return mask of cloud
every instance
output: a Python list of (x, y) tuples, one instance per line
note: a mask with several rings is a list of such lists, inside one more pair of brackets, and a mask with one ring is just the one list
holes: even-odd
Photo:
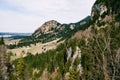
[(95, 0), (62, 0), (29, 0), (1, 0), (0, 3), (0, 31), (5, 32), (5, 31), (10, 32), (32, 32), (45, 22), (51, 20), (56, 20), (61, 23), (66, 23), (75, 22), (79, 21), (88, 15), (90, 15), (91, 9), (92, 6), (95, 1)]

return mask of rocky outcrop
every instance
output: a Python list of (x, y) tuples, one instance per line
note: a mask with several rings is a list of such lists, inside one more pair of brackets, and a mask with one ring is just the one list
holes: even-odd
[(91, 17), (94, 23), (98, 25), (99, 26), (106, 23), (110, 23), (114, 21), (120, 21), (120, 19), (117, 18), (120, 17), (120, 4), (119, 6), (120, 2), (119, 0), (109, 0), (111, 1), (106, 0), (102, 1), (104, 0), (97, 0), (93, 6), (92, 9), (91, 13)]
[(71, 57), (72, 53), (72, 48), (70, 46), (67, 50), (67, 59), (68, 61)]
[(41, 28), (39, 28), (34, 32), (33, 36), (37, 37), (41, 35), (42, 34), (46, 34), (54, 32), (53, 31), (53, 29), (58, 28), (59, 28), (59, 27), (61, 24), (54, 20), (50, 20), (52, 21), (45, 22), (42, 26), (39, 27)]
[[(83, 69), (82, 68), (81, 61), (79, 61), (81, 58), (81, 51), (79, 47), (77, 45), (75, 48), (75, 52), (72, 52), (73, 48), (72, 50), (72, 47), (69, 47), (67, 50), (67, 61), (70, 60), (71, 60), (71, 65), (69, 67), (69, 72), (65, 73), (65, 80), (69, 80), (70, 74), (71, 72), (74, 68), (75, 64), (74, 64), (76, 59), (77, 60), (80, 62), (78, 63), (76, 68), (75, 71), (79, 73), (79, 76), (83, 75), (82, 74)], [(73, 57), (72, 55), (73, 53)]]
[(33, 37), (37, 40), (42, 42), (46, 42), (54, 40), (57, 38), (62, 38), (63, 39), (72, 37), (70, 36), (72, 35), (79, 30), (81, 30), (85, 29), (89, 27), (90, 19), (91, 21), (90, 16), (87, 16), (86, 18), (76, 23), (65, 24), (61, 24), (58, 22), (54, 20), (53, 20), (46, 22), (35, 31), (32, 35), (32, 37)]

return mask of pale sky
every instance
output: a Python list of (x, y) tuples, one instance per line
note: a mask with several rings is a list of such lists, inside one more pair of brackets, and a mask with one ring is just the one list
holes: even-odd
[(55, 20), (61, 23), (71, 23), (77, 22), (89, 15), (90, 15), (92, 6), (94, 4), (95, 0), (0, 0), (0, 32), (33, 32), (45, 22), (51, 20)]

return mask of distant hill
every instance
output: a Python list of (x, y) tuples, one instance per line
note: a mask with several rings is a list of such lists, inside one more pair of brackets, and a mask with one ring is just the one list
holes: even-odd
[(18, 33), (6, 32), (0, 32), (0, 37), (6, 37), (13, 38), (17, 38), (20, 37), (18, 38), (26, 36), (31, 36), (32, 33)]
[(79, 30), (83, 30), (89, 27), (90, 22), (91, 20), (90, 16), (87, 16), (87, 17), (80, 21), (75, 23), (66, 24), (62, 24), (54, 20), (53, 20), (46, 22), (36, 30), (35, 31), (32, 35), (32, 37), (33, 37), (38, 40), (44, 43), (44, 42), (48, 42), (56, 39), (57, 38), (65, 39), (70, 38), (73, 34)]

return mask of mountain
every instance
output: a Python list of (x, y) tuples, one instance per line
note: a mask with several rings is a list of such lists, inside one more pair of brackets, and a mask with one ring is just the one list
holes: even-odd
[(56, 30), (60, 29), (61, 24), (58, 22), (54, 20), (50, 20), (52, 21), (45, 22), (42, 26), (39, 26), (41, 27), (37, 29), (33, 34), (33, 36), (37, 37), (41, 35), (42, 34), (46, 34), (54, 32), (52, 31), (56, 32), (53, 30), (57, 29)]
[[(13, 80), (120, 80), (120, 9), (120, 0), (96, 0), (96, 1), (92, 8), (90, 20), (91, 20), (89, 25), (87, 25), (87, 28), (82, 26), (80, 28), (80, 22), (76, 23), (72, 23), (76, 26), (70, 28), (70, 24), (61, 24), (56, 21), (49, 21), (44, 24), (38, 29), (35, 32), (32, 36), (33, 39), (41, 39), (45, 38), (51, 40), (54, 38), (60, 38), (64, 36), (64, 35), (68, 35), (70, 37), (63, 38), (67, 40), (63, 43), (62, 43), (55, 49), (47, 51), (40, 54), (32, 55), (32, 53), (28, 53), (26, 57), (22, 57), (22, 54), (26, 53), (25, 52), (21, 53), (21, 58), (15, 60), (13, 63), (15, 66), (14, 70), (10, 73), (10, 79)], [(52, 36), (52, 38), (46, 36), (40, 37), (43, 35), (52, 35), (54, 34), (59, 35), (61, 31), (62, 32), (65, 33), (63, 32), (67, 31), (67, 34), (62, 35), (58, 37), (54, 36)], [(56, 32), (55, 31), (57, 27), (61, 29)], [(62, 25), (63, 25), (67, 26), (65, 28), (61, 28)], [(72, 29), (75, 30), (74, 33), (71, 33)], [(53, 28), (52, 30), (50, 29)]]
[(36, 30), (35, 31), (32, 35), (33, 37), (42, 41), (43, 42), (48, 42), (54, 40), (58, 38), (66, 39), (71, 37), (73, 34), (79, 30), (83, 30), (87, 28), (88, 28), (89, 25), (91, 20), (90, 16), (87, 16), (86, 18), (76, 23), (64, 24), (62, 24), (54, 20), (53, 20), (46, 22)]

